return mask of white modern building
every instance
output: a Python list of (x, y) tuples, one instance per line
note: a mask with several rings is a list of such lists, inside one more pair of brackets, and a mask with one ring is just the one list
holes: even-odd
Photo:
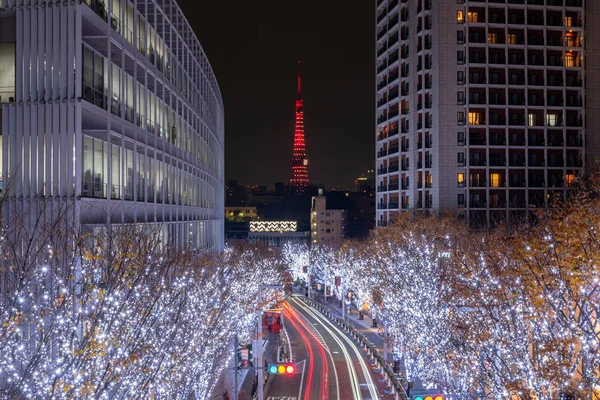
[(223, 249), (224, 234), (224, 109), (217, 81), (199, 41), (175, 0), (87, 0), (79, 1), (45, 0), (0, 0), (0, 76), (2, 180), (12, 206), (43, 200), (72, 200), (75, 219), (85, 226), (101, 227), (107, 224), (152, 224), (160, 227), (168, 243), (205, 250)]
[(589, 74), (597, 74), (600, 57), (591, 54), (591, 46), (598, 46), (598, 1), (574, 0), (376, 0), (376, 69), (377, 103), (376, 107), (377, 223), (382, 227), (401, 210), (458, 209), (474, 227), (490, 226), (499, 221), (513, 222), (525, 218), (532, 209), (548, 206), (557, 196), (565, 197), (575, 178), (584, 171), (585, 162), (595, 161), (600, 142), (590, 134), (590, 127), (599, 125), (593, 112), (596, 96), (585, 92), (586, 87), (600, 85)]
[(332, 209), (327, 207), (327, 198), (323, 194), (323, 190), (319, 188), (319, 195), (311, 198), (311, 213), (310, 217), (311, 235), (311, 245), (341, 244), (346, 235), (347, 219), (346, 210), (340, 209)]

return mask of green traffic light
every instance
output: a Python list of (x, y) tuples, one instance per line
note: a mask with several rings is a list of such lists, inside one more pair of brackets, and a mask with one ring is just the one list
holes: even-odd
[(414, 400), (423, 400), (423, 397), (419, 396), (418, 396), (413, 399)]
[(277, 374), (278, 372), (278, 367), (276, 365), (272, 365), (271, 367), (270, 365), (269, 372), (272, 374)]

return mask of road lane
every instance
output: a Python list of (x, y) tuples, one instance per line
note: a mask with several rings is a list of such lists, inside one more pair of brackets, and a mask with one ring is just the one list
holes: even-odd
[[(308, 319), (319, 331), (332, 352), (339, 352), (336, 364), (341, 364), (339, 371), (341, 387), (341, 398), (346, 399), (379, 399), (380, 397), (373, 381), (369, 367), (362, 356), (361, 351), (352, 340), (340, 329), (333, 323), (318, 311), (307, 304), (298, 298), (290, 298), (289, 303)], [(352, 389), (346, 391), (348, 387)]]

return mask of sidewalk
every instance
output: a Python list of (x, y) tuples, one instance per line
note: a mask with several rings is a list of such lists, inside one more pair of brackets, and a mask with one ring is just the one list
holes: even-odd
[[(211, 400), (234, 399), (234, 362), (233, 356), (226, 368), (218, 379), (210, 398)], [(252, 400), (253, 381), (257, 379), (257, 370), (253, 369), (242, 369), (238, 371), (238, 400)], [(265, 365), (269, 365), (277, 362), (277, 352), (279, 344), (279, 339), (277, 333), (270, 332), (265, 328), (263, 333), (266, 344), (264, 348), (263, 357)], [(264, 379), (268, 378), (268, 372), (265, 368)], [(265, 388), (269, 385), (265, 382)], [(256, 392), (254, 397), (256, 399)]]

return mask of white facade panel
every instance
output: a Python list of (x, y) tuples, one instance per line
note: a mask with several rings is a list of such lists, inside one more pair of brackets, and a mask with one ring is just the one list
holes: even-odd
[[(36, 198), (57, 198), (75, 202), (75, 210), (81, 210), (79, 223), (85, 226), (101, 226), (107, 223), (143, 223), (160, 226), (168, 243), (205, 250), (223, 249), (224, 151), (224, 124), (222, 99), (214, 74), (191, 28), (174, 0), (169, 0), (165, 10), (160, 9), (163, 2), (152, 1), (153, 13), (147, 16), (130, 1), (101, 2), (96, 0), (39, 2), (0, 0), (0, 19), (12, 23), (9, 35), (0, 28), (0, 41), (15, 43), (14, 78), (13, 98), (2, 97), (2, 181), (14, 204), (25, 204)], [(0, 70), (0, 83), (7, 76)]]

